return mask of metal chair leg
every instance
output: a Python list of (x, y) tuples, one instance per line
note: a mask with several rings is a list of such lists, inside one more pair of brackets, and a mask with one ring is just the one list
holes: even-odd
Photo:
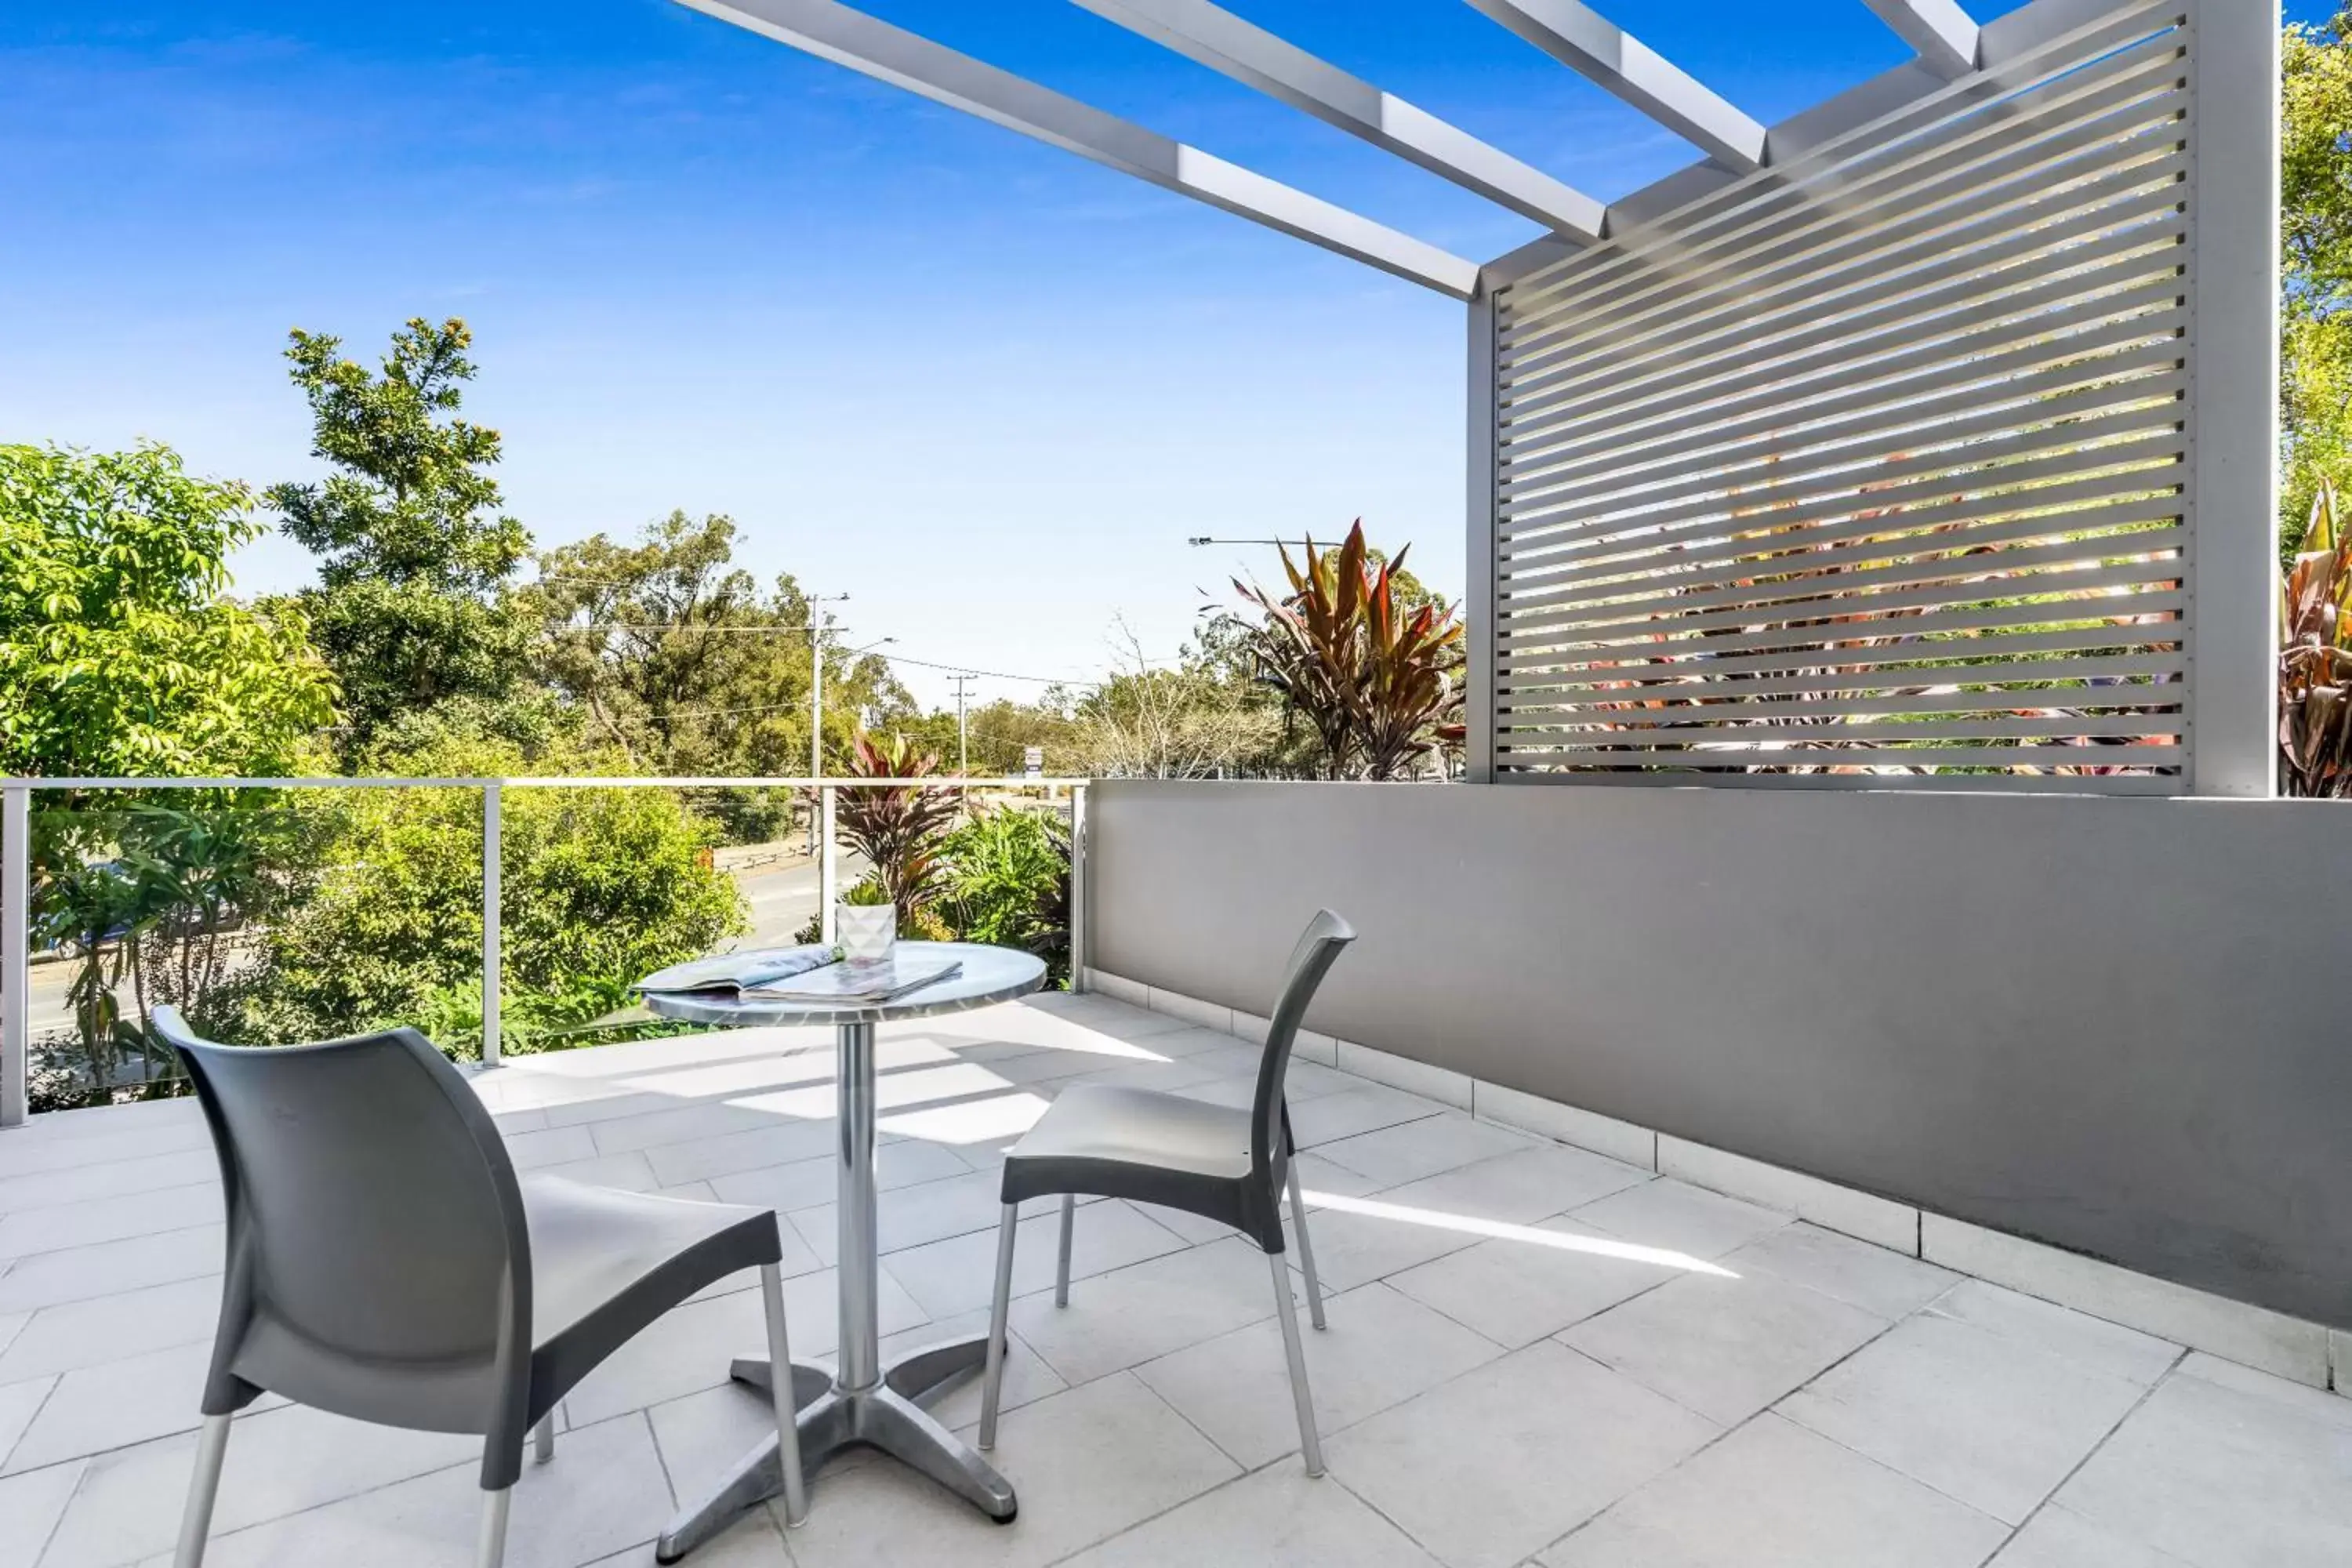
[(770, 1364), (775, 1371), (770, 1384), (780, 1444), (779, 1457), (784, 1485), (787, 1527), (797, 1527), (805, 1521), (807, 1511), (805, 1482), (801, 1456), (786, 1321), (779, 1266), (762, 1265), (760, 1271), (765, 1314)]
[(508, 1528), (511, 1488), (485, 1493), (477, 1557), (477, 1568), (502, 1568)]
[(1068, 1306), (1071, 1257), (1073, 1244), (1076, 1203), (1075, 1194), (1065, 1194), (1061, 1200), (1055, 1298), (1056, 1307)]
[(1307, 1288), (1312, 1326), (1318, 1331), (1328, 1328), (1323, 1299), (1313, 1255), (1296, 1160), (1292, 1158), (1287, 1164), (1288, 1199)]
[(984, 1451), (994, 1447), (1008, 1331), (1009, 1305), (1018, 1219), (1018, 1205), (1003, 1205), (1001, 1217), (990, 1329), (985, 1359), (982, 1406), (977, 1446)]
[(1280, 1253), (1267, 1253), (1271, 1272), (1307, 1473), (1310, 1477), (1321, 1477), (1325, 1470), (1315, 1418), (1292, 1289), (1286, 1262)]
[(229, 1415), (207, 1415), (203, 1424), (174, 1560), (174, 1568), (199, 1568), (203, 1561), (231, 1425)]
[(532, 1436), (534, 1464), (544, 1465), (551, 1462), (554, 1457), (556, 1439), (553, 1414), (551, 1410), (533, 1429)]

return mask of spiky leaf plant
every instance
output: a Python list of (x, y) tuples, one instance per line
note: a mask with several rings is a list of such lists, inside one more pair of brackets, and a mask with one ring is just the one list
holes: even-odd
[(2347, 615), (2347, 598), (2352, 598), (2352, 542), (2342, 537), (2333, 486), (2323, 481), (2314, 500), (2309, 526), (2284, 583), (2279, 679), (2281, 766), (2284, 792), (2291, 796), (2352, 798), (2352, 615)]

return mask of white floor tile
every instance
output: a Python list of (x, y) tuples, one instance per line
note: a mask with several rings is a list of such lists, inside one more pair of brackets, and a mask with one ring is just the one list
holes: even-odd
[(1717, 1435), (1715, 1424), (1555, 1343), (1543, 1342), (1493, 1362), (1343, 1432), (1325, 1447), (1332, 1473), (1451, 1568), (1509, 1568), (1679, 1461)]
[(1780, 1404), (1782, 1415), (2012, 1524), (2021, 1523), (2140, 1399), (2142, 1386), (2011, 1338), (1930, 1312), (1914, 1317)]
[(213, 1225), (123, 1240), (69, 1247), (17, 1259), (0, 1278), (0, 1313), (26, 1311), (42, 1307), (85, 1300), (222, 1272), (225, 1258), (225, 1227)]
[[(985, 1308), (992, 1302), (998, 1233), (993, 1218), (987, 1228), (888, 1254), (889, 1270), (927, 1314), (939, 1319)], [(1189, 1244), (1151, 1217), (1151, 1212), (1116, 1199), (1079, 1205), (1073, 1226), (1072, 1279), (1087, 1279), (1185, 1247)], [(1013, 1292), (1016, 1300), (1053, 1287), (1060, 1226), (1058, 1214), (1049, 1212), (1024, 1219), (1017, 1227)]]
[(1934, 1303), (1933, 1311), (2037, 1346), (2089, 1367), (2145, 1386), (2161, 1377), (2181, 1355), (2179, 1347), (2148, 1335), (1983, 1281), (1961, 1280)]
[[(1502, 1348), (1377, 1282), (1328, 1299), (1327, 1330), (1311, 1329), (1302, 1289), (1297, 1310), (1318, 1428), (1325, 1437), (1499, 1356)], [(1299, 1448), (1299, 1438), (1279, 1328), (1269, 1319), (1135, 1368), (1135, 1373), (1244, 1468), (1255, 1468)]]
[(2244, 1378), (2231, 1385), (2180, 1373), (2166, 1379), (2058, 1494), (2059, 1505), (2116, 1535), (2158, 1547), (2202, 1568), (2317, 1568), (2352, 1562), (2352, 1426), (2307, 1398), (2267, 1397)]
[(1575, 1220), (1642, 1246), (1686, 1253), (1701, 1258), (1714, 1258), (1792, 1223), (1787, 1215), (1663, 1177), (1625, 1190), (1571, 1211)]
[(78, 1462), (0, 1479), (0, 1568), (36, 1568), (84, 1472), (84, 1466)]
[(1265, 1255), (1247, 1240), (1235, 1237), (1169, 1254), (1074, 1285), (1068, 1309), (1055, 1307), (1050, 1292), (1013, 1302), (1012, 1328), (1065, 1380), (1077, 1384), (1181, 1349), (1269, 1316), (1275, 1309), (1272, 1278)]
[[(1382, 1202), (1518, 1225), (1531, 1225), (1654, 1179), (1649, 1173), (1588, 1152), (1550, 1144), (1541, 1144), (1496, 1154), (1403, 1184), (1384, 1186), (1378, 1194)], [(1326, 1155), (1344, 1161), (1343, 1143), (1323, 1151)]]
[(1563, 1342), (1725, 1426), (1742, 1422), (1888, 1329), (1883, 1317), (1767, 1274), (1736, 1279), (1690, 1273), (1582, 1322), (1559, 1335)]
[(1308, 1479), (1295, 1466), (1278, 1466), (1235, 1480), (1066, 1561), (1066, 1568), (1440, 1568), (1433, 1558), (1335, 1480)]
[[(1635, 1260), (1596, 1249), (1622, 1246), (1621, 1240), (1564, 1219), (1554, 1219), (1528, 1228), (1535, 1234), (1523, 1238), (1488, 1240), (1387, 1277), (1390, 1285), (1504, 1345), (1516, 1349), (1552, 1335), (1622, 1302), (1684, 1276), (1687, 1269), (1668, 1263)], [(1546, 1245), (1545, 1236), (1559, 1236), (1568, 1246)]]
[(1384, 1188), (1401, 1185), (1499, 1155), (1537, 1147), (1535, 1139), (1493, 1124), (1479, 1122), (1462, 1110), (1447, 1112), (1316, 1145), (1318, 1155), (1380, 1184)]
[(2195, 1568), (2187, 1561), (2094, 1524), (2053, 1503), (2043, 1507), (1991, 1561), (1989, 1568)]
[(1937, 1267), (1856, 1238), (1805, 1223), (1798, 1223), (1772, 1232), (1717, 1259), (1722, 1265), (1741, 1273), (1763, 1272), (1778, 1276), (1891, 1319), (1901, 1317), (1929, 1304), (1957, 1283), (1959, 1277)]
[(791, 1534), (790, 1547), (799, 1568), (879, 1568), (933, 1563), (963, 1568), (1039, 1568), (1150, 1519), (1234, 1477), (1237, 1468), (1132, 1376), (1117, 1374), (1005, 1414), (992, 1459), (1014, 1485), (1021, 1502), (1018, 1518), (1001, 1526), (899, 1464), (865, 1465), (819, 1487), (808, 1523)]
[(1539, 1556), (1543, 1568), (1975, 1568), (2008, 1534), (2008, 1526), (1813, 1434), (1767, 1414), (1628, 1497)]

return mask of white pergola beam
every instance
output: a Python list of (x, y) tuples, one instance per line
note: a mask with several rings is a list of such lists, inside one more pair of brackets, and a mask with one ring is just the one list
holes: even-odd
[(1766, 155), (1766, 128), (1577, 0), (1466, 0), (1475, 8), (1693, 142), (1732, 171), (1744, 174), (1761, 166)]
[(1074, 0), (1075, 5), (1558, 231), (1591, 244), (1602, 237), (1605, 205), (1459, 129), (1393, 96), (1207, 0)]
[(1866, 5), (1915, 51), (1927, 68), (1948, 80), (1976, 69), (1979, 27), (1955, 0), (1864, 0)]
[(680, 0), (698, 10), (873, 78), (1294, 236), (1462, 300), (1475, 292), (1478, 264), (880, 20), (834, 0)]

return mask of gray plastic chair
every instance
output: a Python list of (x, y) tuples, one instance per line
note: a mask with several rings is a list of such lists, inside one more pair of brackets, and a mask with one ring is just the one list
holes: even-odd
[[(770, 1210), (643, 1195), (516, 1173), (494, 1121), (458, 1071), (421, 1035), (406, 1027), (317, 1045), (236, 1048), (195, 1038), (173, 1008), (160, 1007), (152, 1021), (186, 1064), (218, 1153), (226, 1197), (227, 1252), (220, 1320), (202, 1405), (205, 1420), (174, 1563), (196, 1568), (203, 1557), (233, 1415), (264, 1393), (383, 1426), (484, 1436), (478, 1564), (497, 1568), (503, 1559), (509, 1500), (528, 1434), (542, 1464), (552, 1458), (556, 1403), (637, 1332), (710, 1283), (746, 1268), (760, 1268), (771, 1357), (789, 1366), (776, 1216)], [(791, 1523), (806, 1515), (790, 1379), (777, 1380), (774, 1402)]]
[(1340, 917), (1325, 909), (1317, 914), (1293, 950), (1271, 1019), (1251, 1107), (1247, 1111), (1151, 1090), (1097, 1085), (1076, 1087), (1063, 1093), (1008, 1154), (1003, 1166), (1000, 1230), (979, 1447), (992, 1448), (997, 1426), (1019, 1205), (1038, 1195), (1062, 1195), (1055, 1304), (1067, 1306), (1076, 1195), (1087, 1194), (1171, 1207), (1232, 1226), (1255, 1240), (1268, 1256), (1307, 1472), (1320, 1477), (1324, 1469), (1286, 1265), (1279, 1201), (1286, 1185), (1314, 1327), (1326, 1325), (1295, 1163), (1283, 1085), (1297, 1028), (1318, 984), (1355, 932)]

